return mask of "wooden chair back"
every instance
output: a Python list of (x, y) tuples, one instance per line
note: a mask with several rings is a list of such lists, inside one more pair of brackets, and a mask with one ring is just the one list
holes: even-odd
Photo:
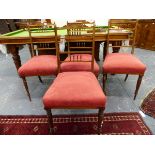
[[(30, 47), (33, 54), (34, 55), (44, 55), (48, 53), (49, 54), (53, 54), (57, 55), (59, 49), (58, 48), (58, 41), (57, 28), (54, 22), (54, 24), (48, 24), (48, 25), (45, 23), (38, 22), (34, 22), (32, 23), (27, 23), (27, 30), (29, 34), (30, 42)], [(35, 34), (38, 33), (46, 33), (49, 32), (47, 33), (52, 35), (51, 40), (39, 42), (39, 43), (33, 40), (35, 40)], [(55, 36), (55, 38), (53, 41), (52, 37)]]
[[(89, 26), (91, 26), (95, 24), (96, 23), (91, 23), (85, 20), (79, 21), (78, 20), (75, 22), (67, 22), (67, 35), (70, 36), (74, 36), (76, 35), (80, 37), (84, 32), (85, 34), (85, 29)], [(75, 51), (85, 51), (83, 50), (87, 51), (91, 45), (91, 43), (89, 42), (80, 41), (74, 42), (70, 41), (72, 42), (68, 42), (67, 46), (68, 48), (68, 50)], [(93, 32), (92, 29), (89, 28), (87, 31), (88, 33), (89, 31)]]
[(136, 19), (110, 19), (108, 22), (108, 24), (110, 27), (115, 26), (119, 27), (120, 28), (135, 28), (135, 25)]
[[(130, 48), (131, 50), (131, 54), (134, 54), (135, 42), (137, 27), (137, 25), (138, 21), (136, 20), (122, 19), (118, 20), (120, 19), (110, 19), (108, 23), (107, 41), (107, 44), (106, 55), (109, 51), (109, 47), (116, 48)], [(111, 45), (109, 44), (113, 41), (117, 41), (121, 42), (124, 41), (123, 36), (123, 34), (121, 38), (121, 34), (118, 40), (117, 38), (117, 40), (112, 38), (111, 36), (117, 34), (115, 33), (119, 34), (118, 33), (122, 34), (124, 33), (128, 33), (128, 38), (129, 44), (127, 45), (125, 45), (122, 43), (118, 45)]]
[[(65, 29), (67, 29), (67, 41), (66, 39), (67, 47), (67, 51), (63, 52), (60, 51), (59, 54), (67, 54), (69, 58), (69, 61), (64, 60), (60, 60), (60, 64), (64, 62), (91, 62), (91, 67), (92, 73), (94, 70), (94, 58), (95, 40), (95, 26), (94, 22), (92, 23), (86, 21), (86, 22), (81, 23), (81, 22), (68, 23), (67, 21), (67, 26), (66, 24)], [(92, 57), (91, 60), (86, 61), (82, 60), (82, 54), (91, 54)], [(76, 57), (75, 55), (76, 53)]]
[(52, 23), (51, 20), (51, 19), (45, 19), (47, 23), (51, 23), (50, 24)]

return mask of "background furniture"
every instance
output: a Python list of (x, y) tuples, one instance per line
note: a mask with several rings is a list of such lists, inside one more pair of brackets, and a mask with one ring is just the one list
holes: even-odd
[(15, 20), (13, 19), (0, 19), (0, 34), (4, 34), (9, 32), (17, 30), (16, 23), (15, 25)]
[[(138, 24), (136, 38), (136, 47), (144, 49), (153, 50), (155, 50), (155, 19), (139, 19), (138, 22)], [(19, 29), (19, 23), (22, 22), (26, 21), (28, 19), (0, 19), (0, 34), (4, 34), (10, 32), (10, 31), (14, 31), (18, 29)], [(30, 20), (36, 21), (40, 21), (40, 19), (32, 19)], [(77, 22), (82, 22), (86, 20), (84, 20), (77, 20)], [(46, 19), (47, 23), (48, 22), (52, 21), (50, 19)], [(113, 50), (117, 52), (117, 48), (116, 48)], [(118, 19), (121, 20), (125, 20), (123, 19)], [(116, 18), (115, 20), (117, 20)]]
[[(0, 44), (6, 44), (8, 49), (12, 55), (12, 57), (14, 61), (17, 71), (21, 65), (21, 62), (19, 52), (19, 47), (22, 45), (26, 44), (30, 44), (30, 42), (29, 35), (27, 31), (23, 29), (19, 29), (21, 30), (14, 31), (3, 35), (0, 35)], [(107, 34), (108, 33), (100, 31), (102, 32), (97, 32), (95, 35), (95, 60), (99, 61), (99, 48), (101, 43), (107, 40)], [(33, 41), (39, 43), (45, 42), (53, 40), (54, 42), (54, 34), (52, 34), (45, 32), (41, 32), (43, 33), (34, 33), (33, 36)], [(124, 40), (128, 38), (128, 34), (126, 33), (118, 32), (120, 33), (114, 33), (116, 34), (110, 36), (114, 39), (118, 39), (121, 36)], [(65, 36), (66, 41), (70, 39), (69, 38), (67, 35), (67, 31), (64, 29), (61, 30), (61, 27), (58, 31), (58, 41), (62, 35)], [(79, 37), (79, 41), (80, 40), (86, 37), (87, 33), (86, 33)]]
[[(137, 29), (135, 41), (135, 47), (149, 50), (155, 50), (155, 19), (138, 19)], [(117, 21), (122, 22), (126, 20), (126, 19), (111, 19), (112, 22), (119, 22)], [(135, 21), (137, 19), (127, 19), (129, 20)], [(119, 26), (123, 28), (123, 23), (122, 25)], [(115, 50), (116, 50), (117, 53), (117, 49), (114, 49), (113, 49), (115, 53)], [(115, 41), (114, 44), (116, 43)], [(130, 26), (129, 24), (128, 26)]]
[(140, 19), (139, 21), (138, 19), (138, 24), (136, 38), (136, 47), (149, 50), (155, 50), (155, 19)]
[[(13, 19), (0, 19), (0, 34), (4, 34), (9, 32), (17, 30), (16, 23), (15, 25), (15, 20)], [(9, 53), (7, 49), (7, 46), (0, 44), (0, 52), (2, 52), (2, 53), (7, 55), (7, 53)]]

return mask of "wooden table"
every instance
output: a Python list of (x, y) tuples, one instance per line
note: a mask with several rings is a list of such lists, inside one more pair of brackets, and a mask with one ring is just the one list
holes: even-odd
[[(30, 44), (29, 36), (27, 31), (23, 29), (19, 29), (21, 30), (14, 31), (6, 34), (0, 35), (0, 44), (6, 44), (7, 46), (8, 51), (12, 54), (12, 57), (17, 70), (21, 65), (21, 61), (19, 53), (19, 47), (22, 45), (26, 44)], [(98, 62), (99, 60), (99, 48), (101, 43), (104, 41), (106, 46), (107, 35), (107, 33), (105, 30), (103, 33), (101, 29), (101, 32), (96, 32), (95, 37), (95, 58)], [(50, 34), (50, 30), (46, 32), (34, 33), (33, 38), (34, 42), (39, 43), (45, 42), (50, 40), (53, 39), (54, 41), (54, 35)], [(115, 41), (119, 40), (120, 38), (126, 40), (124, 39), (128, 39), (128, 32), (115, 32), (110, 35), (110, 38), (114, 40)], [(71, 38), (67, 36), (67, 31), (64, 29), (59, 29), (58, 31), (58, 35), (61, 36), (65, 36), (66, 41), (70, 40)], [(89, 35), (87, 32), (81, 36), (79, 36), (79, 40), (81, 40)], [(104, 56), (106, 51), (105, 49), (106, 47), (105, 45), (104, 48)], [(118, 50), (117, 48), (116, 50)]]

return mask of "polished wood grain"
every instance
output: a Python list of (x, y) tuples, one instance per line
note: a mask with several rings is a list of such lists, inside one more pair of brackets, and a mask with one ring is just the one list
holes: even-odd
[(138, 21), (137, 35), (136, 40), (136, 47), (144, 49), (151, 50), (155, 51), (155, 19), (147, 19), (143, 20), (141, 19), (139, 20)]

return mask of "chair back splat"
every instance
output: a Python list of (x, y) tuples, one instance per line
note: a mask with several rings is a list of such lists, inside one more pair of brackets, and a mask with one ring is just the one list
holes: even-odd
[[(52, 25), (52, 23), (48, 23), (44, 22), (45, 23), (37, 22), (29, 22), (28, 24), (27, 22), (27, 27), (26, 27), (28, 31), (30, 39), (30, 47), (33, 55), (41, 55), (50, 54), (50, 55), (52, 54), (57, 55), (57, 49), (58, 51), (57, 47), (58, 43), (57, 28), (54, 22)], [(55, 38), (54, 39), (51, 37), (51, 40), (46, 41), (46, 39), (42, 39), (42, 41), (40, 44), (37, 39), (38, 39), (41, 33), (46, 33), (50, 38), (50, 34), (52, 37), (54, 34)]]
[[(94, 58), (95, 40), (95, 22), (91, 22), (83, 21), (81, 22), (75, 22), (71, 23), (67, 22), (67, 24), (65, 27), (65, 28), (67, 31), (67, 36), (66, 41), (67, 47), (67, 51), (63, 52), (60, 51), (59, 55), (64, 54), (68, 54), (66, 55), (70, 58), (66, 60), (60, 60), (60, 65), (61, 63), (70, 62), (82, 62), (91, 63), (91, 70), (93, 73), (94, 69)], [(89, 54), (91, 55), (91, 59), (87, 60), (84, 60), (82, 59), (83, 55), (81, 54)], [(83, 35), (84, 34), (86, 35)]]
[[(131, 54), (134, 54), (135, 42), (137, 27), (137, 22), (138, 24), (137, 20), (133, 19), (110, 19), (108, 23), (108, 27), (107, 44), (106, 53), (107, 55), (109, 51), (109, 47), (114, 48), (112, 49), (117, 48), (122, 49), (122, 48), (126, 49), (124, 48), (130, 48), (131, 50)], [(124, 39), (123, 37), (122, 39), (123, 35), (122, 34), (122, 38), (120, 34), (120, 37), (117, 39), (113, 39), (113, 37), (115, 34), (116, 33), (120, 33), (118, 32), (123, 33), (129, 33), (128, 38)], [(111, 44), (113, 45), (110, 45)]]

